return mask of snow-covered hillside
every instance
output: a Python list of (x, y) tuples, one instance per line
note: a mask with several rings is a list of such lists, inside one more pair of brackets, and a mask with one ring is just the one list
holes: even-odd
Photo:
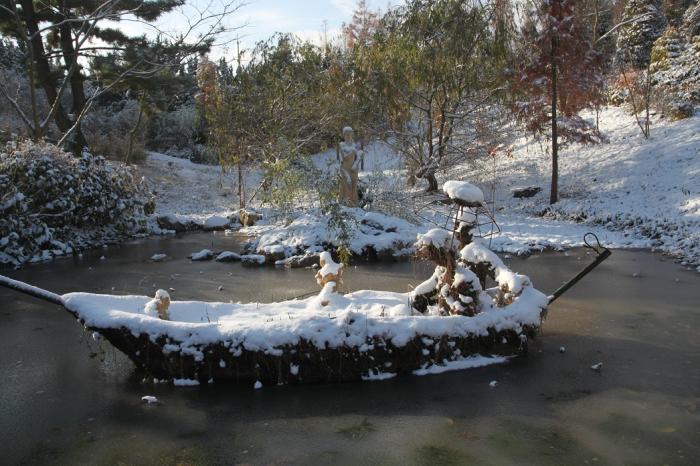
[[(576, 221), (586, 226), (595, 225), (615, 234), (605, 234), (605, 242), (614, 247), (653, 247), (682, 258), (689, 263), (700, 266), (700, 116), (675, 122), (654, 118), (650, 140), (644, 138), (633, 117), (619, 108), (606, 108), (600, 115), (601, 130), (608, 139), (608, 143), (587, 146), (576, 144), (562, 148), (560, 155), (560, 201), (552, 207), (548, 206), (550, 163), (547, 143), (521, 137), (513, 146), (513, 157), (501, 157), (497, 162), (496, 205), (504, 208), (500, 218), (507, 237), (512, 237), (515, 230), (529, 224), (531, 218), (541, 222), (540, 216), (558, 220), (552, 231), (553, 241), (557, 242), (557, 232), (567, 224), (563, 221)], [(522, 186), (542, 187), (542, 191), (531, 199), (513, 199), (511, 189)], [(493, 171), (487, 167), (477, 172), (476, 182), (486, 188), (493, 178)]]
[[(470, 163), (454, 168), (440, 180), (461, 179), (470, 181), (481, 187), (491, 204), (493, 180), (496, 180), (495, 203), (501, 235), (492, 239), (491, 246), (494, 250), (519, 254), (547, 248), (558, 249), (583, 245), (583, 235), (590, 230), (596, 233), (604, 244), (611, 247), (656, 248), (680, 258), (689, 265), (700, 267), (700, 116), (676, 122), (654, 118), (650, 140), (644, 138), (633, 117), (621, 108), (611, 107), (600, 111), (600, 127), (609, 142), (597, 145), (570, 145), (562, 148), (560, 155), (560, 202), (550, 207), (548, 203), (550, 164), (547, 141), (537, 141), (529, 136), (523, 136), (512, 144), (512, 157), (497, 156), (495, 170), (492, 162)], [(220, 169), (158, 154), (151, 154), (142, 171), (157, 190), (157, 214), (175, 213), (199, 218), (211, 215), (227, 215), (236, 209), (237, 200), (232, 190), (232, 175), (219, 187)], [(365, 184), (400, 198), (419, 196), (420, 188), (407, 189), (398, 157), (386, 143), (372, 143), (366, 148), (365, 171), (359, 176)], [(334, 149), (314, 156), (315, 164), (332, 172), (336, 164)], [(524, 186), (541, 187), (542, 191), (530, 199), (513, 199), (512, 189)], [(411, 205), (401, 204), (395, 208), (407, 211), (421, 202), (415, 201)], [(260, 180), (255, 177), (249, 177), (249, 193)]]

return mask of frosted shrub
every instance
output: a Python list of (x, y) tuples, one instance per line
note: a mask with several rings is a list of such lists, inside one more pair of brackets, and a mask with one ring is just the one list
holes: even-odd
[(116, 241), (146, 231), (147, 215), (153, 212), (153, 201), (146, 188), (130, 168), (84, 153), (82, 157), (75, 157), (48, 143), (36, 143), (27, 141), (15, 145), (9, 144), (0, 151), (0, 224), (0, 263), (19, 265), (25, 262), (41, 260), (74, 252), (86, 248)]
[[(103, 156), (111, 160), (126, 161), (131, 133), (139, 118), (140, 104), (135, 100), (126, 100), (107, 106), (98, 108), (86, 116), (82, 128), (92, 152), (97, 155)], [(146, 159), (145, 145), (146, 127), (146, 116), (142, 115), (140, 123), (136, 128), (134, 136), (134, 145), (128, 161), (132, 163), (139, 163)]]
[(150, 145), (154, 148), (160, 150), (166, 150), (173, 155), (177, 155), (177, 152), (186, 149), (190, 154), (193, 150), (193, 142), (195, 138), (197, 126), (197, 115), (194, 105), (183, 105), (176, 109), (162, 114), (153, 122), (151, 129)]

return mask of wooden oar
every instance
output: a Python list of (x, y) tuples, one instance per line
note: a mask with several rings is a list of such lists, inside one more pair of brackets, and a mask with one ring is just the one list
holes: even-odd
[(0, 286), (15, 290), (33, 297), (49, 302), (63, 306), (65, 305), (63, 298), (59, 295), (35, 286), (1, 275), (0, 276)]
[[(564, 293), (611, 255), (611, 251), (601, 245), (597, 236), (593, 233), (589, 232), (584, 235), (584, 241), (585, 247), (593, 250), (597, 255), (596, 259), (577, 274), (557, 289), (553, 294), (548, 297), (548, 303), (550, 304), (560, 297)], [(595, 239), (596, 245), (590, 244), (587, 239), (588, 236), (591, 236)]]

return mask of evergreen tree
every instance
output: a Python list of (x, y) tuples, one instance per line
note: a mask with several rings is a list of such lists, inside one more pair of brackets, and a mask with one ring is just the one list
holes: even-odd
[[(118, 22), (128, 15), (147, 23), (152, 23), (161, 16), (184, 4), (186, 0), (46, 0), (41, 2), (30, 0), (0, 0), (0, 31), (16, 40), (27, 51), (26, 66), (32, 87), (36, 84), (42, 88), (51, 107), (51, 111), (47, 118), (41, 118), (35, 104), (31, 115), (21, 115), (37, 139), (45, 133), (47, 123), (52, 119), (65, 137), (71, 133), (73, 150), (78, 153), (86, 144), (80, 128), (80, 120), (90, 106), (95, 95), (87, 96), (85, 90), (85, 82), (88, 77), (83, 67), (86, 60), (105, 53), (113, 53), (117, 63), (131, 61), (134, 67), (124, 70), (121, 76), (153, 73), (153, 62), (131, 59), (143, 51), (144, 36), (128, 36), (122, 30), (108, 26), (109, 22)], [(178, 49), (178, 58), (193, 52), (191, 48), (196, 49), (210, 45), (216, 33), (221, 30), (217, 25), (202, 33), (193, 44), (187, 44), (187, 33), (170, 45), (172, 49)], [(64, 107), (63, 95), (70, 96), (70, 108)], [(200, 25), (207, 20), (192, 18), (191, 24)], [(231, 4), (225, 4), (221, 15), (227, 14), (231, 8)], [(11, 97), (5, 88), (0, 88), (7, 100), (12, 102)], [(209, 13), (209, 20), (217, 16), (208, 12), (201, 17)], [(59, 66), (53, 66), (53, 60), (59, 60)]]
[(348, 24), (344, 24), (342, 28), (346, 46), (349, 50), (357, 43), (366, 45), (377, 30), (380, 23), (378, 13), (371, 11), (368, 6), (366, 0), (357, 0), (356, 6), (353, 12), (352, 21)]
[(651, 51), (655, 40), (663, 34), (667, 22), (661, 10), (661, 0), (628, 0), (620, 21), (621, 25), (617, 40), (617, 50), (615, 60), (616, 66), (630, 66), (637, 69), (645, 69), (650, 61)]

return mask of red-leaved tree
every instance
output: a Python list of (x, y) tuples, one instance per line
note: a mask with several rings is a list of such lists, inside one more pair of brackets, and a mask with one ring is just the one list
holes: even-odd
[(603, 80), (601, 72), (602, 61), (599, 54), (591, 46), (589, 30), (576, 0), (536, 0), (535, 8), (528, 17), (523, 31), (524, 41), (524, 60), (513, 74), (512, 82), (515, 95), (514, 110), (516, 117), (526, 125), (527, 129), (537, 134), (545, 134), (551, 138), (552, 168), (550, 200), (552, 204), (558, 201), (558, 160), (559, 138), (564, 141), (595, 142), (599, 139), (596, 129), (583, 120), (578, 114), (582, 109), (593, 107), (601, 100)]

